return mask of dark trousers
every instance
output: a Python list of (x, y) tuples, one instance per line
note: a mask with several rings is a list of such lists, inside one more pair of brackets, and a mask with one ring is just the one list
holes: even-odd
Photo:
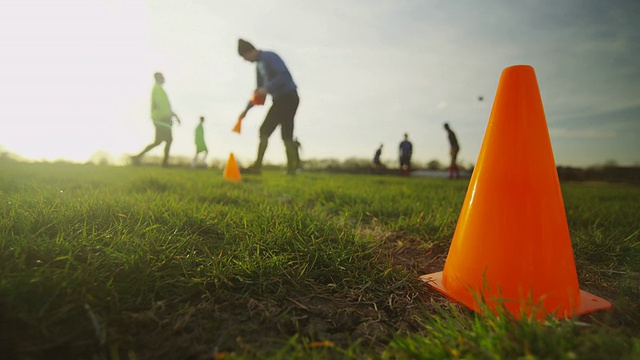
[(400, 159), (400, 174), (405, 175), (410, 175), (411, 171), (411, 157), (409, 156), (401, 156)]
[(263, 123), (260, 128), (260, 141), (255, 166), (260, 167), (267, 147), (269, 138), (275, 130), (277, 126), (280, 126), (282, 139), (285, 145), (288, 165), (288, 171), (294, 170), (298, 162), (297, 147), (293, 141), (294, 119), (299, 103), (299, 98), (297, 92), (292, 93), (281, 95), (274, 99), (272, 104)]

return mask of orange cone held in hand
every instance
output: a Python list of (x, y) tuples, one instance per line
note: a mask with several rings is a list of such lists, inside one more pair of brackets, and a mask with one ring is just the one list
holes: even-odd
[(223, 173), (223, 177), (228, 180), (239, 182), (241, 181), (241, 177), (239, 168), (237, 164), (234, 156), (231, 152), (227, 163), (227, 164), (224, 169)]
[(540, 319), (552, 314), (559, 318), (578, 315), (610, 308), (611, 304), (605, 300), (580, 290), (579, 286), (566, 215), (541, 98), (533, 67), (520, 65), (507, 68), (502, 73), (480, 153), (468, 188), (445, 264), (442, 272), (421, 276), (422, 280), (430, 282), (438, 291), (476, 311), (482, 311), (478, 300), (482, 299), (492, 311), (501, 306), (517, 317), (532, 315)]
[[(237, 121), (232, 131), (237, 133), (240, 134), (241, 132), (241, 124), (248, 112), (255, 104), (256, 106), (256, 101), (257, 94), (254, 93), (251, 100), (247, 103), (245, 110), (242, 112)], [(264, 96), (261, 101), (260, 105), (264, 104)]]
[(241, 126), (243, 118), (242, 116), (240, 117), (239, 117), (232, 131), (239, 134), (241, 133)]

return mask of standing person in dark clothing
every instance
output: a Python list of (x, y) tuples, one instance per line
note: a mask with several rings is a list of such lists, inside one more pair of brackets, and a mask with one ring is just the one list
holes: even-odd
[(240, 38), (238, 44), (238, 54), (247, 61), (257, 62), (257, 88), (254, 94), (261, 96), (271, 95), (273, 103), (260, 129), (260, 139), (256, 161), (251, 168), (259, 174), (262, 164), (264, 155), (268, 145), (268, 139), (279, 124), (281, 131), (281, 136), (285, 146), (287, 159), (287, 173), (293, 176), (299, 163), (297, 146), (293, 140), (294, 120), (299, 103), (297, 88), (287, 67), (282, 59), (276, 53), (257, 49), (250, 43)]
[(163, 74), (159, 72), (154, 74), (155, 84), (152, 90), (151, 103), (151, 116), (155, 129), (155, 140), (137, 155), (131, 158), (134, 164), (139, 164), (140, 159), (143, 155), (163, 142), (165, 142), (164, 155), (162, 166), (166, 167), (168, 164), (169, 153), (172, 142), (172, 127), (174, 119), (179, 125), (181, 122), (177, 115), (173, 112), (167, 95), (162, 86), (165, 81)]
[(382, 143), (379, 148), (376, 151), (373, 160), (373, 168), (376, 169), (380, 168), (382, 166), (380, 158), (381, 156), (383, 145)]
[(412, 144), (408, 139), (408, 135), (406, 132), (404, 135), (404, 140), (400, 143), (399, 147), (400, 167), (400, 175), (410, 175), (411, 169)]
[(453, 178), (455, 171), (455, 177), (459, 179), (459, 171), (458, 167), (456, 163), (458, 153), (460, 149), (457, 138), (454, 132), (450, 128), (448, 123), (444, 123), (444, 127), (448, 134), (448, 138), (450, 145), (450, 151), (451, 161), (449, 169), (449, 179)]

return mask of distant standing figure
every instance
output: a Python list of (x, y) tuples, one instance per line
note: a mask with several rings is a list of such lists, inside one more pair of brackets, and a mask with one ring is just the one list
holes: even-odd
[(137, 155), (132, 157), (133, 164), (139, 164), (140, 159), (143, 155), (163, 142), (165, 142), (164, 155), (162, 166), (168, 166), (169, 153), (172, 142), (172, 127), (174, 119), (179, 124), (181, 123), (179, 117), (173, 112), (167, 95), (162, 86), (165, 81), (163, 74), (159, 72), (154, 74), (155, 82), (152, 90), (151, 103), (151, 116), (155, 129), (155, 141), (149, 145)]
[(382, 151), (383, 145), (384, 144), (380, 144), (380, 146), (376, 151), (373, 160), (373, 167), (376, 168), (376, 169), (381, 167), (381, 161), (380, 159)]
[(459, 170), (456, 162), (458, 153), (460, 149), (458, 141), (456, 136), (454, 132), (450, 128), (448, 123), (444, 123), (444, 127), (448, 134), (448, 138), (450, 145), (450, 151), (451, 161), (449, 169), (449, 179), (452, 179), (455, 172), (455, 178), (459, 178)]
[(199, 154), (203, 153), (201, 162), (202, 167), (206, 167), (206, 158), (208, 154), (208, 148), (207, 148), (204, 136), (204, 131), (203, 124), (204, 120), (205, 120), (203, 116), (200, 116), (200, 121), (196, 128), (195, 133), (195, 138), (196, 152), (194, 158), (192, 162), (191, 167), (195, 167), (197, 165)]
[(274, 52), (256, 49), (252, 44), (240, 38), (238, 44), (238, 54), (247, 61), (257, 63), (257, 87), (255, 94), (262, 96), (271, 95), (273, 103), (266, 116), (260, 128), (260, 140), (256, 160), (251, 169), (259, 174), (262, 164), (264, 155), (268, 145), (268, 139), (278, 126), (280, 126), (281, 136), (285, 146), (287, 159), (287, 173), (293, 176), (299, 163), (297, 147), (293, 140), (294, 120), (299, 103), (299, 97), (297, 91), (297, 86), (294, 82), (292, 76), (283, 60)]
[(400, 143), (399, 147), (400, 167), (400, 174), (405, 175), (410, 175), (411, 169), (412, 144), (408, 139), (408, 135), (406, 132), (404, 135), (404, 140)]

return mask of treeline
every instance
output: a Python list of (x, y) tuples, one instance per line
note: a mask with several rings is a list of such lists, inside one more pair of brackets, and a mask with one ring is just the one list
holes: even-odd
[(585, 168), (581, 168), (561, 166), (557, 167), (558, 174), (560, 181), (575, 181), (579, 182), (594, 181), (620, 183), (636, 184), (640, 185), (640, 166), (626, 167), (615, 165), (605, 165), (603, 166), (593, 166)]
[[(595, 165), (584, 168), (565, 166), (558, 166), (557, 170), (560, 181), (567, 181), (588, 182), (588, 181), (617, 183), (640, 184), (640, 166), (620, 166), (614, 161), (609, 161), (602, 165)], [(398, 163), (388, 163), (374, 170), (370, 159), (352, 157), (342, 160), (332, 158), (322, 159), (307, 159), (302, 161), (303, 171), (315, 171), (368, 174), (397, 174)], [(128, 165), (128, 158), (115, 159), (105, 153), (97, 153), (85, 164), (106, 166), (123, 165)], [(446, 171), (448, 164), (443, 164), (437, 160), (431, 160), (427, 162), (413, 162), (413, 170)], [(20, 157), (0, 149), (0, 162), (29, 162), (29, 160)], [(172, 156), (170, 162), (173, 167), (190, 167), (192, 158), (184, 156)], [(213, 158), (208, 160), (208, 169), (223, 169), (227, 160)], [(161, 164), (161, 157), (151, 155), (145, 157), (143, 165), (155, 166)], [(263, 169), (284, 169), (284, 165), (266, 163)], [(460, 171), (473, 172), (473, 165), (459, 164)], [(241, 168), (250, 165), (241, 163)]]
[[(328, 170), (326, 171), (337, 170), (352, 171), (356, 172), (361, 171), (368, 171), (372, 169), (372, 161), (368, 159), (352, 157), (343, 160), (328, 158), (330, 159), (311, 159), (303, 160), (304, 169), (313, 170)], [(415, 170), (443, 170), (447, 167), (437, 160), (431, 160), (427, 162), (422, 162), (412, 161), (412, 168)], [(392, 169), (397, 170), (399, 164), (397, 161), (392, 163), (383, 163), (380, 169)], [(459, 163), (460, 170), (470, 170), (470, 168)]]

